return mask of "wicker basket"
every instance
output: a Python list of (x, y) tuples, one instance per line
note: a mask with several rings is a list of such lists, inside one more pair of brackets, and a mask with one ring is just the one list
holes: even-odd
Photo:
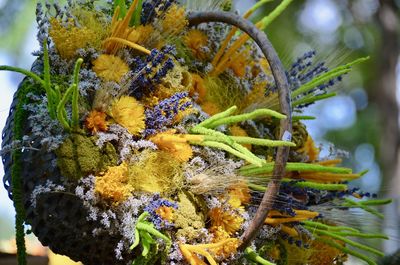
[[(84, 205), (80, 198), (75, 195), (74, 191), (52, 192), (44, 193), (37, 195), (37, 207), (32, 207), (31, 202), (32, 194), (36, 186), (43, 185), (49, 180), (56, 184), (63, 184), (63, 178), (58, 168), (53, 166), (51, 162), (56, 156), (54, 152), (48, 152), (40, 143), (40, 139), (34, 139), (31, 143), (32, 148), (23, 150), (21, 159), (22, 165), (22, 176), (23, 198), (27, 224), (31, 225), (31, 230), (45, 246), (49, 246), (53, 252), (69, 256), (73, 260), (80, 261), (87, 265), (94, 264), (126, 264), (128, 260), (132, 260), (137, 252), (122, 253), (123, 260), (116, 260), (114, 249), (120, 239), (119, 235), (110, 235), (104, 232), (93, 234), (93, 230), (101, 227), (100, 221), (87, 221), (89, 210)], [(13, 142), (13, 131), (15, 111), (18, 104), (17, 91), (14, 96), (7, 122), (2, 135), (2, 147), (9, 145)], [(4, 185), (8, 192), (10, 198), (12, 198), (11, 174), (13, 162), (13, 158), (11, 152), (2, 156), (5, 173), (3, 180)], [(290, 107), (289, 91), (279, 93), (281, 100), (281, 107), (284, 100)], [(32, 128), (29, 127), (29, 123), (25, 121), (23, 131), (24, 135), (30, 135)], [(280, 157), (278, 149), (278, 165), (285, 165), (287, 158), (287, 154)], [(38, 62), (31, 67), (34, 72), (41, 72), (41, 66)], [(292, 127), (290, 118), (286, 121), (286, 128), (282, 130), (281, 134)], [(205, 21), (195, 21), (194, 24), (201, 23)], [(20, 89), (26, 80), (20, 84)]]

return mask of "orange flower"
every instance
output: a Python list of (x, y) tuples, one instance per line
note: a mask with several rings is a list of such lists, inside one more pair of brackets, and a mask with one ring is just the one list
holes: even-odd
[(86, 120), (85, 124), (87, 129), (91, 131), (92, 134), (94, 134), (98, 132), (99, 131), (107, 131), (108, 129), (106, 118), (106, 113), (100, 111), (94, 110), (92, 110), (87, 117)]
[(202, 31), (198, 30), (190, 30), (184, 38), (184, 41), (186, 45), (192, 52), (195, 57), (201, 60), (202, 60), (206, 59), (207, 55), (203, 50), (203, 46), (204, 47), (207, 45), (208, 41), (208, 37)]
[(169, 222), (172, 222), (173, 220), (173, 218), (174, 208), (165, 206), (161, 206), (156, 210), (156, 214), (160, 216), (163, 219)]
[(204, 101), (207, 94), (207, 89), (205, 86), (203, 78), (200, 75), (191, 73), (192, 79), (192, 87), (190, 91), (189, 90), (189, 94), (192, 98), (197, 92), (198, 97), (196, 101), (196, 102), (200, 103)]
[(310, 135), (308, 135), (308, 137), (304, 147), (298, 150), (299, 152), (303, 152), (307, 154), (310, 162), (315, 161), (318, 159), (319, 155), (319, 150), (315, 145), (315, 143)]
[(192, 149), (188, 141), (192, 140), (201, 142), (203, 140), (202, 136), (192, 135), (174, 135), (175, 131), (171, 130), (161, 133), (157, 134), (150, 138), (149, 140), (153, 142), (157, 145), (159, 149), (165, 151), (169, 153), (177, 159), (182, 162), (186, 162), (192, 157), (193, 153)]
[(95, 191), (102, 197), (111, 201), (115, 203), (118, 203), (123, 201), (130, 195), (133, 190), (132, 186), (129, 185), (128, 172), (128, 167), (126, 163), (122, 163), (121, 165), (117, 166), (109, 167), (106, 173), (102, 176), (96, 176)]
[(244, 221), (243, 218), (234, 213), (225, 211), (220, 208), (213, 208), (209, 213), (210, 218), (212, 227), (216, 227), (220, 226), (221, 227), (227, 232), (231, 235), (240, 229), (241, 225)]
[(229, 68), (233, 70), (234, 74), (239, 77), (244, 77), (246, 73), (246, 67), (248, 64), (249, 53), (247, 50), (243, 52), (240, 52), (232, 58)]

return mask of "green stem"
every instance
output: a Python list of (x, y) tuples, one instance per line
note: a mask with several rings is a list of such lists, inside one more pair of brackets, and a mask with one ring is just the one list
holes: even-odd
[(317, 190), (337, 191), (343, 191), (348, 189), (348, 186), (344, 184), (326, 184), (311, 182), (307, 181), (303, 181), (301, 182), (297, 182), (293, 184), (292, 185), (296, 187), (303, 188), (309, 188)]
[(136, 10), (135, 10), (130, 22), (130, 26), (139, 26), (141, 23), (141, 15), (143, 6), (143, 0), (139, 0), (137, 6)]
[(251, 183), (247, 183), (248, 187), (255, 191), (264, 192), (268, 189), (267, 188), (263, 186)]
[(342, 236), (336, 234), (336, 233), (325, 230), (321, 230), (317, 228), (314, 227), (310, 227), (306, 225), (305, 224), (305, 228), (307, 228), (311, 231), (310, 232), (316, 233), (320, 235), (326, 236), (342, 241), (352, 246), (372, 253), (378, 256), (384, 257), (384, 253), (378, 250), (368, 246), (353, 241), (349, 239)]
[(348, 73), (352, 70), (351, 68), (347, 69), (342, 69), (338, 70), (335, 68), (330, 71), (323, 74), (318, 77), (315, 78), (309, 82), (303, 85), (297, 89), (292, 93), (291, 98), (293, 99), (302, 94), (308, 92), (312, 89), (318, 86), (323, 84), (328, 81), (332, 79)]
[(195, 126), (195, 128), (202, 127), (209, 127), (207, 126), (215, 121), (219, 120), (219, 119), (227, 117), (231, 115), (235, 112), (237, 111), (237, 106), (233, 106), (228, 109), (222, 112), (216, 114), (207, 119)]
[(146, 257), (150, 251), (151, 245), (154, 241), (151, 237), (148, 232), (144, 231), (142, 231), (140, 232), (142, 240), (142, 245), (143, 249), (142, 252), (142, 256)]
[(362, 233), (348, 232), (335, 232), (335, 234), (342, 236), (356, 237), (360, 238), (375, 239), (375, 238), (384, 239), (388, 240), (390, 238), (386, 235), (382, 234), (366, 234)]
[(365, 211), (370, 213), (376, 216), (381, 219), (384, 219), (384, 215), (376, 210), (368, 206), (354, 201), (347, 198), (345, 198), (346, 203), (343, 204), (344, 207), (354, 207), (362, 209)]
[(57, 117), (59, 121), (62, 125), (66, 131), (71, 131), (71, 127), (65, 116), (64, 117), (65, 106), (69, 98), (73, 92), (76, 88), (76, 85), (74, 84), (71, 86), (70, 86), (63, 96), (57, 107)]
[(44, 79), (43, 81), (39, 76), (34, 73), (21, 68), (9, 66), (5, 66), (3, 65), (1, 66), (0, 67), (0, 71), (10, 71), (20, 73), (31, 78), (36, 82), (40, 84), (41, 86), (45, 87)]
[(265, 4), (274, 1), (272, 0), (263, 0), (259, 1), (255, 4), (249, 9), (249, 12), (253, 13), (258, 9)]
[(246, 157), (252, 161), (258, 161), (255, 165), (261, 166), (264, 161), (259, 158), (253, 154), (253, 153), (243, 146), (237, 143), (229, 136), (222, 133), (221, 132), (206, 128), (200, 127), (195, 127), (191, 129), (191, 132), (200, 134), (204, 134), (204, 137), (205, 141), (203, 142), (218, 142), (226, 144), (241, 153)]
[(332, 226), (320, 223), (321, 222), (317, 222), (306, 220), (301, 222), (313, 228), (315, 228), (322, 229), (330, 231), (340, 231), (338, 232), (344, 231), (348, 231), (356, 233), (360, 233), (360, 231), (354, 228), (349, 227), (345, 226)]
[(276, 147), (280, 146), (284, 146), (295, 147), (296, 145), (295, 143), (287, 141), (273, 140), (256, 138), (239, 136), (229, 136), (231, 139), (240, 144), (249, 144), (261, 146)]
[[(306, 171), (317, 172), (322, 172), (342, 174), (347, 174), (351, 173), (351, 169), (347, 168), (335, 167), (330, 167), (317, 164), (305, 163), (288, 162), (286, 166), (286, 172), (293, 171), (298, 171), (302, 172)], [(239, 171), (243, 174), (248, 175), (255, 174), (259, 174), (272, 173), (274, 166), (275, 162), (269, 162), (271, 163), (266, 163), (261, 167), (248, 166), (242, 167)]]
[(248, 120), (253, 120), (259, 118), (259, 117), (268, 116), (274, 117), (280, 119), (285, 119), (286, 117), (287, 116), (273, 110), (267, 109), (258, 109), (252, 112), (233, 116), (223, 118), (213, 121), (215, 122), (210, 123), (206, 126), (202, 126), (204, 127), (211, 128), (215, 128), (221, 125), (225, 125), (237, 123)]
[(328, 94), (319, 95), (315, 95), (311, 94), (310, 96), (304, 97), (300, 99), (293, 102), (292, 105), (294, 107), (304, 104), (309, 104), (318, 101), (333, 97), (337, 95), (336, 93), (326, 93)]
[(371, 200), (361, 201), (358, 203), (362, 205), (375, 206), (379, 206), (388, 204), (392, 203), (392, 199), (379, 199), (375, 200)]
[(118, 6), (120, 7), (119, 13), (119, 17), (117, 18), (122, 19), (126, 16), (127, 10), (127, 6), (126, 8), (125, 0), (114, 0), (114, 13)]
[(320, 237), (317, 237), (316, 240), (320, 241), (337, 249), (338, 249), (344, 253), (346, 253), (353, 256), (365, 261), (370, 265), (378, 265), (373, 260), (368, 257), (367, 256), (355, 251), (343, 246), (340, 244), (332, 240), (328, 240), (324, 238)]
[(84, 59), (80, 58), (76, 61), (76, 62), (73, 75), (74, 79), (74, 88), (72, 96), (72, 115), (71, 119), (72, 127), (76, 131), (79, 127), (79, 91), (78, 87), (79, 81), (79, 72)]
[(167, 242), (171, 242), (171, 240), (166, 236), (151, 226), (140, 222), (136, 224), (136, 229), (141, 230), (148, 232), (148, 233), (160, 238), (166, 241)]
[(317, 86), (322, 84), (330, 80), (331, 79), (347, 73), (351, 71), (352, 66), (365, 61), (369, 59), (369, 57), (364, 57), (366, 58), (360, 58), (350, 63), (335, 68), (315, 78), (309, 82), (303, 85), (299, 88), (292, 92), (291, 98), (295, 98), (301, 94), (305, 93)]
[(292, 120), (294, 121), (305, 120), (314, 120), (317, 118), (313, 116), (292, 116)]
[(275, 265), (275, 263), (272, 263), (267, 260), (263, 258), (259, 255), (254, 250), (249, 247), (248, 246), (245, 250), (245, 253), (246, 255), (251, 261), (256, 262), (263, 265)]
[(264, 17), (261, 21), (262, 24), (260, 30), (262, 31), (273, 21), (284, 11), (293, 0), (283, 0), (280, 5), (275, 8), (268, 16)]
[(134, 243), (130, 246), (130, 250), (132, 250), (138, 246), (140, 242), (140, 237), (138, 229), (135, 228), (135, 239)]
[(137, 220), (138, 223), (144, 221), (145, 218), (150, 215), (148, 212), (143, 212), (138, 218), (138, 222)]
[(256, 160), (251, 157), (249, 157), (246, 155), (223, 143), (211, 141), (205, 141), (203, 142), (191, 142), (191, 144), (216, 148), (223, 150), (236, 156), (256, 166), (262, 166), (262, 162), (260, 162), (260, 158)]

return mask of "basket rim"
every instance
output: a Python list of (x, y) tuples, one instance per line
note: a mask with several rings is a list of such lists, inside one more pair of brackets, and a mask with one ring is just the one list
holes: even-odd
[[(282, 113), (286, 115), (286, 119), (282, 119), (280, 123), (280, 139), (286, 138), (290, 140), (292, 133), (291, 100), (290, 95), (290, 88), (283, 65), (279, 57), (272, 44), (267, 37), (266, 33), (257, 28), (254, 24), (240, 16), (231, 12), (219, 11), (206, 11), (202, 12), (192, 12), (188, 14), (189, 26), (196, 26), (203, 23), (217, 22), (221, 22), (238, 28), (250, 36), (258, 45), (269, 64), (278, 89), (280, 109)], [(243, 234), (240, 249), (245, 249), (250, 243), (260, 230), (269, 211), (272, 207), (275, 199), (279, 191), (281, 180), (285, 173), (285, 168), (288, 158), (290, 148), (280, 146), (277, 150), (272, 178), (268, 185), (267, 189), (264, 194), (255, 216), (248, 227)]]

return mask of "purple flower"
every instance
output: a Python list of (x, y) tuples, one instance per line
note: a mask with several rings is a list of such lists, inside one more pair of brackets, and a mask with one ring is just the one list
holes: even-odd
[(167, 126), (171, 125), (173, 121), (176, 116), (180, 111), (184, 111), (192, 106), (192, 101), (181, 101), (188, 96), (188, 92), (180, 92), (182, 93), (177, 93), (173, 95), (173, 96), (162, 101), (152, 109), (148, 109), (145, 111), (146, 121), (145, 119), (146, 125), (145, 135), (151, 135), (163, 130), (165, 130)]

